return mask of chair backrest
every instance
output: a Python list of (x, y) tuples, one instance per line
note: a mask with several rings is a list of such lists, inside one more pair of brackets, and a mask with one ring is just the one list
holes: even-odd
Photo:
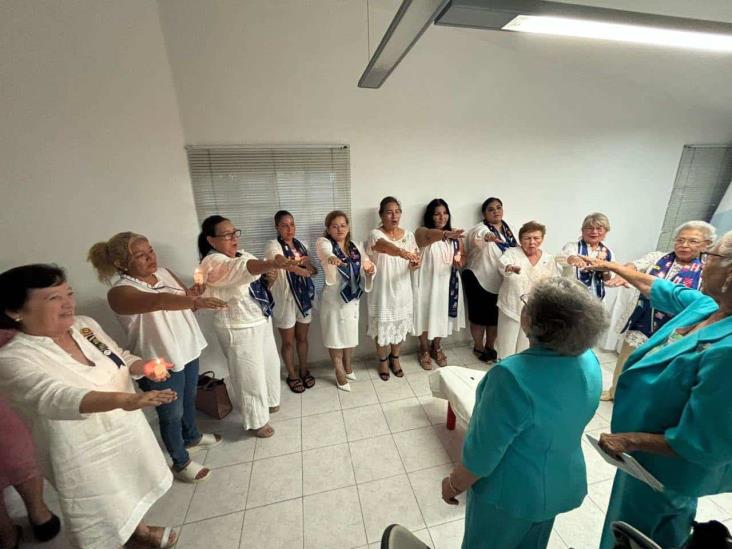
[(611, 527), (615, 538), (615, 542), (614, 549), (663, 549), (659, 545), (635, 528), (624, 522), (617, 521), (612, 523)]
[(381, 543), (381, 549), (431, 549), (425, 544), (420, 540), (406, 528), (398, 524), (392, 524), (386, 528), (382, 536)]

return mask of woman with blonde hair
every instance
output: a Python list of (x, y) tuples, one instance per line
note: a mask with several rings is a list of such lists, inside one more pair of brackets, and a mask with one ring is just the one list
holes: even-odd
[(323, 342), (329, 352), (336, 376), (337, 388), (350, 392), (349, 380), (356, 380), (351, 363), (353, 348), (358, 345), (359, 303), (363, 293), (371, 291), (376, 270), (374, 263), (368, 258), (361, 244), (352, 241), (349, 226), (349, 218), (345, 212), (334, 210), (325, 217), (325, 235), (317, 240), (316, 247), (319, 259), (324, 270), (325, 282), (321, 295), (320, 314)]
[(604, 214), (599, 212), (594, 212), (584, 218), (581, 228), (581, 235), (579, 240), (566, 243), (557, 257), (557, 262), (563, 270), (564, 276), (574, 276), (587, 287), (590, 292), (600, 299), (605, 297), (605, 282), (609, 281), (612, 276), (611, 272), (592, 271), (585, 269), (585, 264), (581, 258), (585, 256), (602, 260), (612, 261), (615, 253), (603, 242), (611, 227), (608, 217)]
[(145, 391), (171, 389), (177, 393), (179, 399), (157, 407), (161, 436), (173, 463), (173, 472), (176, 479), (191, 483), (209, 479), (209, 469), (191, 460), (189, 453), (219, 445), (222, 437), (216, 434), (201, 434), (197, 429), (195, 404), (200, 354), (207, 345), (193, 313), (197, 308), (224, 308), (224, 302), (214, 298), (201, 297), (201, 286), (186, 287), (171, 270), (158, 266), (157, 256), (146, 236), (131, 232), (123, 232), (115, 235), (107, 241), (94, 244), (89, 251), (88, 258), (97, 272), (100, 281), (109, 284), (113, 277), (117, 277), (107, 296), (109, 305), (115, 313), (128, 339), (128, 344), (136, 355), (163, 357), (173, 365), (168, 379), (158, 382), (142, 378), (138, 385)]

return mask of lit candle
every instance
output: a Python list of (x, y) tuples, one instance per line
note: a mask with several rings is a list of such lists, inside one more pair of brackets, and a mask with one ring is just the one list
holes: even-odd
[(203, 285), (205, 281), (204, 273), (203, 273), (202, 269), (198, 268), (197, 267), (194, 271), (193, 280), (194, 280), (194, 284), (199, 285)]
[(454, 259), (456, 262), (460, 262), (461, 260), (461, 254), (458, 252), (454, 254)]
[(166, 371), (166, 366), (164, 362), (161, 358), (157, 358), (154, 365), (153, 370), (155, 377), (159, 379), (165, 377)]
[(293, 252), (294, 256), (294, 259), (298, 264), (301, 260), (301, 255), (297, 252), (299, 251), (294, 250)]
[(371, 271), (374, 266), (373, 262), (368, 258), (364, 258), (363, 263), (364, 269), (368, 271)]

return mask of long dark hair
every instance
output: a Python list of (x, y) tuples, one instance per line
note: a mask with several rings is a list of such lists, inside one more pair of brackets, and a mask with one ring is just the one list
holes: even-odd
[(63, 269), (51, 264), (30, 264), (13, 268), (0, 274), (0, 328), (20, 330), (20, 323), (8, 316), (7, 311), (17, 311), (23, 308), (28, 299), (31, 290), (47, 288), (59, 285), (67, 281)]
[(423, 226), (429, 229), (434, 229), (435, 225), (433, 217), (438, 206), (444, 206), (448, 215), (448, 221), (444, 228), (444, 230), (452, 231), (451, 222), (451, 215), (449, 207), (445, 200), (441, 198), (436, 198), (429, 202), (425, 210), (423, 221)]
[(201, 229), (197, 242), (198, 246), (199, 254), (201, 260), (214, 248), (208, 241), (207, 237), (211, 237), (216, 236), (215, 228), (219, 223), (230, 220), (220, 215), (213, 215), (208, 217), (202, 222)]
[(496, 202), (503, 206), (502, 200), (496, 197), (488, 197), (483, 203), (481, 207), (481, 212), (484, 216), (486, 210), (491, 203)]

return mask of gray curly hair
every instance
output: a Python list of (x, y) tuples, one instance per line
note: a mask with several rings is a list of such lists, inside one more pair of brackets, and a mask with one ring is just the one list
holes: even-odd
[(578, 280), (561, 277), (554, 277), (538, 283), (530, 293), (524, 310), (529, 324), (527, 334), (529, 338), (563, 355), (576, 356), (591, 348), (598, 340), (609, 324), (606, 313), (601, 301), (592, 296)]
[(680, 225), (674, 230), (673, 236), (674, 240), (679, 234), (679, 233), (685, 230), (696, 230), (702, 233), (704, 237), (704, 239), (710, 242), (710, 244), (715, 242), (716, 238), (716, 230), (714, 226), (706, 222), (699, 220), (691, 220), (693, 221), (688, 221)]

